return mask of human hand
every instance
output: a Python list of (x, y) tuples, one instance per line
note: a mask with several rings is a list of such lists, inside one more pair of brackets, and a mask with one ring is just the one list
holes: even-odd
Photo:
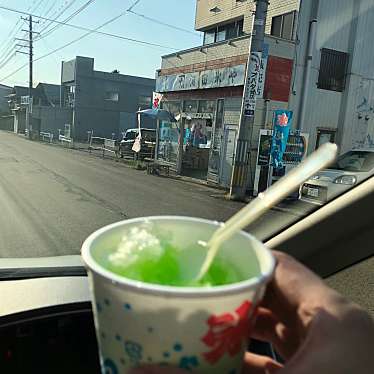
[(372, 373), (374, 369), (374, 322), (367, 313), (358, 306), (326, 286), (321, 279), (291, 257), (279, 252), (273, 252), (278, 261), (274, 279), (269, 286), (264, 299), (259, 309), (257, 321), (252, 333), (252, 337), (264, 341), (271, 342), (276, 350), (285, 360), (284, 367), (266, 357), (258, 356), (247, 353), (245, 360), (245, 373), (309, 374), (324, 373), (332, 374), (357, 373)]

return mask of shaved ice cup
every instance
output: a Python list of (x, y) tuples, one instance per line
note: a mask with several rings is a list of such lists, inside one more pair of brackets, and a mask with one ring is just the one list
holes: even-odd
[[(159, 228), (172, 233), (171, 245), (181, 248), (196, 244), (198, 240), (208, 240), (221, 223), (202, 219), (177, 216), (160, 216), (132, 219), (115, 223), (100, 229), (89, 236), (82, 245), (82, 256), (88, 273), (102, 372), (106, 374), (136, 373), (136, 368), (152, 366), (173, 366), (190, 372), (205, 373), (240, 373), (244, 354), (248, 345), (249, 330), (254, 322), (257, 307), (274, 272), (275, 261), (270, 251), (259, 241), (247, 233), (240, 232), (225, 242), (222, 246), (218, 255), (234, 266), (243, 274), (248, 275), (248, 279), (234, 284), (210, 287), (178, 287), (158, 285), (131, 280), (112, 273), (100, 265), (100, 259), (117, 248), (126, 229), (151, 221)], [(191, 260), (191, 266), (202, 263), (203, 257)], [(196, 265), (196, 275), (199, 270)]]

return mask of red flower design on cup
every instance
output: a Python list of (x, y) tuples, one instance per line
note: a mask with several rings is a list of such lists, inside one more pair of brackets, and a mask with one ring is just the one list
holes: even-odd
[(208, 331), (202, 340), (211, 350), (203, 354), (205, 360), (212, 364), (216, 363), (226, 352), (231, 356), (234, 356), (241, 351), (243, 342), (248, 339), (250, 325), (249, 314), (252, 304), (250, 301), (244, 301), (235, 311), (235, 313), (226, 313), (218, 316), (213, 315), (206, 321), (209, 327)]

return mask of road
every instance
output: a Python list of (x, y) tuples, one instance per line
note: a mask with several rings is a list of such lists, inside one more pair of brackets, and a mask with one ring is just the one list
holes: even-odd
[[(216, 220), (225, 220), (242, 207), (242, 203), (223, 200), (223, 193), (211, 188), (174, 179), (149, 176), (145, 172), (132, 169), (120, 162), (102, 158), (82, 151), (66, 149), (59, 146), (29, 141), (22, 137), (13, 134), (0, 131), (0, 257), (32, 257), (79, 254), (82, 242), (91, 233), (102, 226), (124, 219), (149, 215), (171, 214), (201, 217)], [(366, 262), (356, 266), (331, 278), (329, 282), (333, 287), (367, 308), (374, 315), (374, 308), (367, 281), (373, 265), (373, 258), (370, 263)], [(295, 208), (289, 203), (289, 209), (276, 209), (269, 212), (247, 230), (261, 238), (298, 219), (299, 214), (295, 214)]]
[[(116, 163), (111, 159), (103, 159), (89, 153), (31, 141), (17, 135), (0, 131), (0, 257), (28, 257), (79, 254), (82, 242), (91, 233), (102, 226), (124, 219), (142, 216), (168, 214), (194, 216), (217, 220), (225, 220), (237, 211), (243, 204), (222, 199), (221, 194), (214, 189), (173, 179), (151, 176), (142, 171), (132, 169), (120, 162)], [(278, 225), (280, 221), (295, 220), (294, 215), (272, 210), (250, 229), (260, 236), (267, 231), (271, 223)]]

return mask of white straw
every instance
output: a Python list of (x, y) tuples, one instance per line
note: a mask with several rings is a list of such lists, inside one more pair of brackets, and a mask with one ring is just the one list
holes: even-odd
[(325, 143), (302, 162), (295, 168), (291, 170), (283, 177), (264, 192), (259, 194), (258, 197), (248, 204), (228, 220), (225, 224), (215, 231), (211, 238), (206, 245), (208, 252), (197, 278), (198, 281), (205, 275), (212, 263), (222, 243), (233, 235), (253, 222), (268, 210), (276, 204), (281, 201), (308, 179), (322, 169), (325, 168), (335, 160), (337, 153), (337, 145), (330, 143)]

